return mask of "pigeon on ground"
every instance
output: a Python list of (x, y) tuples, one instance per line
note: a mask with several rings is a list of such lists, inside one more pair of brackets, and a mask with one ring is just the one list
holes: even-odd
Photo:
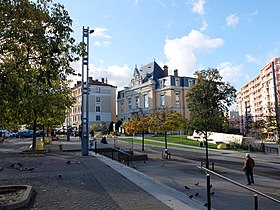
[(215, 194), (213, 190), (210, 194), (213, 196)]
[(199, 184), (199, 182), (195, 183), (196, 186), (200, 185)]
[(192, 199), (193, 197), (193, 195), (189, 195), (189, 198)]
[(0, 167), (0, 171), (4, 170), (3, 169), (3, 167)]
[(61, 173), (59, 173), (58, 176), (59, 178), (63, 178)]
[(25, 168), (26, 171), (32, 171), (36, 168), (30, 167), (32, 168)]
[(65, 163), (70, 164), (71, 164), (71, 160), (69, 160)]
[(16, 169), (20, 168), (22, 165), (21, 163), (13, 163), (15, 164), (11, 164), (10, 167)]
[(186, 185), (185, 185), (185, 189), (188, 189), (186, 190), (191, 189)]
[(206, 207), (209, 205), (206, 203), (203, 205)]
[(199, 195), (198, 191), (196, 194), (195, 192), (195, 196), (199, 196)]

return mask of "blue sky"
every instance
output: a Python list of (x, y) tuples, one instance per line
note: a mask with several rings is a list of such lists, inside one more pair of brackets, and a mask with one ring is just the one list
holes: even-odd
[[(108, 83), (120, 87), (129, 86), (135, 65), (140, 67), (154, 60), (162, 66), (166, 64), (169, 68), (169, 74), (173, 74), (173, 69), (178, 69), (179, 76), (193, 76), (194, 71), (209, 68), (218, 68), (225, 81), (229, 81), (237, 90), (250, 79), (259, 73), (260, 69), (275, 57), (280, 57), (280, 40), (279, 15), (280, 1), (275, 0), (153, 0), (60, 0), (56, 1), (63, 4), (73, 20), (74, 36), (77, 42), (82, 40), (82, 26), (89, 27), (96, 30), (90, 37), (90, 76), (99, 79), (103, 77), (108, 79)], [(73, 64), (77, 72), (81, 72), (81, 62)]]

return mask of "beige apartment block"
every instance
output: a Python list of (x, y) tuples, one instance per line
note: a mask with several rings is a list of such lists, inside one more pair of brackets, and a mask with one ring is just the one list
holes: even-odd
[(238, 91), (237, 96), (238, 109), (240, 118), (240, 128), (242, 133), (248, 132), (250, 122), (251, 123), (260, 120), (266, 120), (268, 117), (275, 116), (278, 109), (279, 111), (280, 81), (280, 74), (279, 72), (280, 58), (275, 58), (272, 60), (259, 71), (261, 72), (248, 82)]
[(131, 80), (130, 87), (126, 87), (122, 90), (118, 91), (117, 100), (117, 104), (118, 118), (124, 122), (129, 120), (132, 116), (138, 113), (144, 114), (144, 115), (152, 113), (158, 109), (165, 108), (176, 111), (182, 114), (185, 118), (189, 117), (190, 113), (187, 107), (186, 98), (186, 94), (190, 86), (195, 85), (195, 78), (182, 76), (178, 76), (178, 70), (174, 70), (174, 75), (168, 75), (168, 67), (165, 65), (162, 69), (155, 61), (143, 66), (139, 69), (135, 66), (133, 77)]
[[(108, 127), (112, 121), (115, 122), (116, 120), (116, 86), (111, 85), (107, 83), (107, 79), (102, 78), (101, 81), (94, 80), (90, 76), (89, 79), (89, 125), (95, 124), (100, 124), (104, 121)], [(72, 107), (67, 120), (65, 121), (69, 120), (68, 124), (78, 129), (81, 124), (81, 120), (82, 90), (81, 92), (82, 86), (81, 81), (78, 81), (72, 89), (72, 95), (75, 97), (76, 101)], [(86, 99), (83, 105), (86, 106)]]

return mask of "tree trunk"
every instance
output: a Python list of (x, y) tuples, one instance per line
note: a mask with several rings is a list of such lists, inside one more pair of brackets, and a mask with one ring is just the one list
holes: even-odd
[(37, 119), (38, 118), (34, 117), (33, 124), (33, 140), (32, 147), (32, 151), (36, 151), (36, 133)]
[(208, 132), (206, 131), (205, 137), (205, 141), (206, 155), (206, 168), (209, 169), (209, 165), (208, 152)]
[(144, 130), (142, 130), (142, 151), (144, 151)]
[(164, 132), (165, 138), (165, 149), (167, 149), (167, 132), (166, 131)]

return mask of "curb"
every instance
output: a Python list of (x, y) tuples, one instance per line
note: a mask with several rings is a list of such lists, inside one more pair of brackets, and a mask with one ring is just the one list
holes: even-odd
[(0, 206), (0, 210), (4, 209), (7, 210), (17, 209), (22, 207), (28, 204), (31, 198), (32, 190), (33, 192), (32, 186), (28, 185), (7, 185), (5, 186), (0, 186), (0, 193), (5, 192), (11, 192), (16, 190), (25, 189), (25, 190), (23, 193), (23, 194), (20, 199), (14, 202), (1, 205)]

